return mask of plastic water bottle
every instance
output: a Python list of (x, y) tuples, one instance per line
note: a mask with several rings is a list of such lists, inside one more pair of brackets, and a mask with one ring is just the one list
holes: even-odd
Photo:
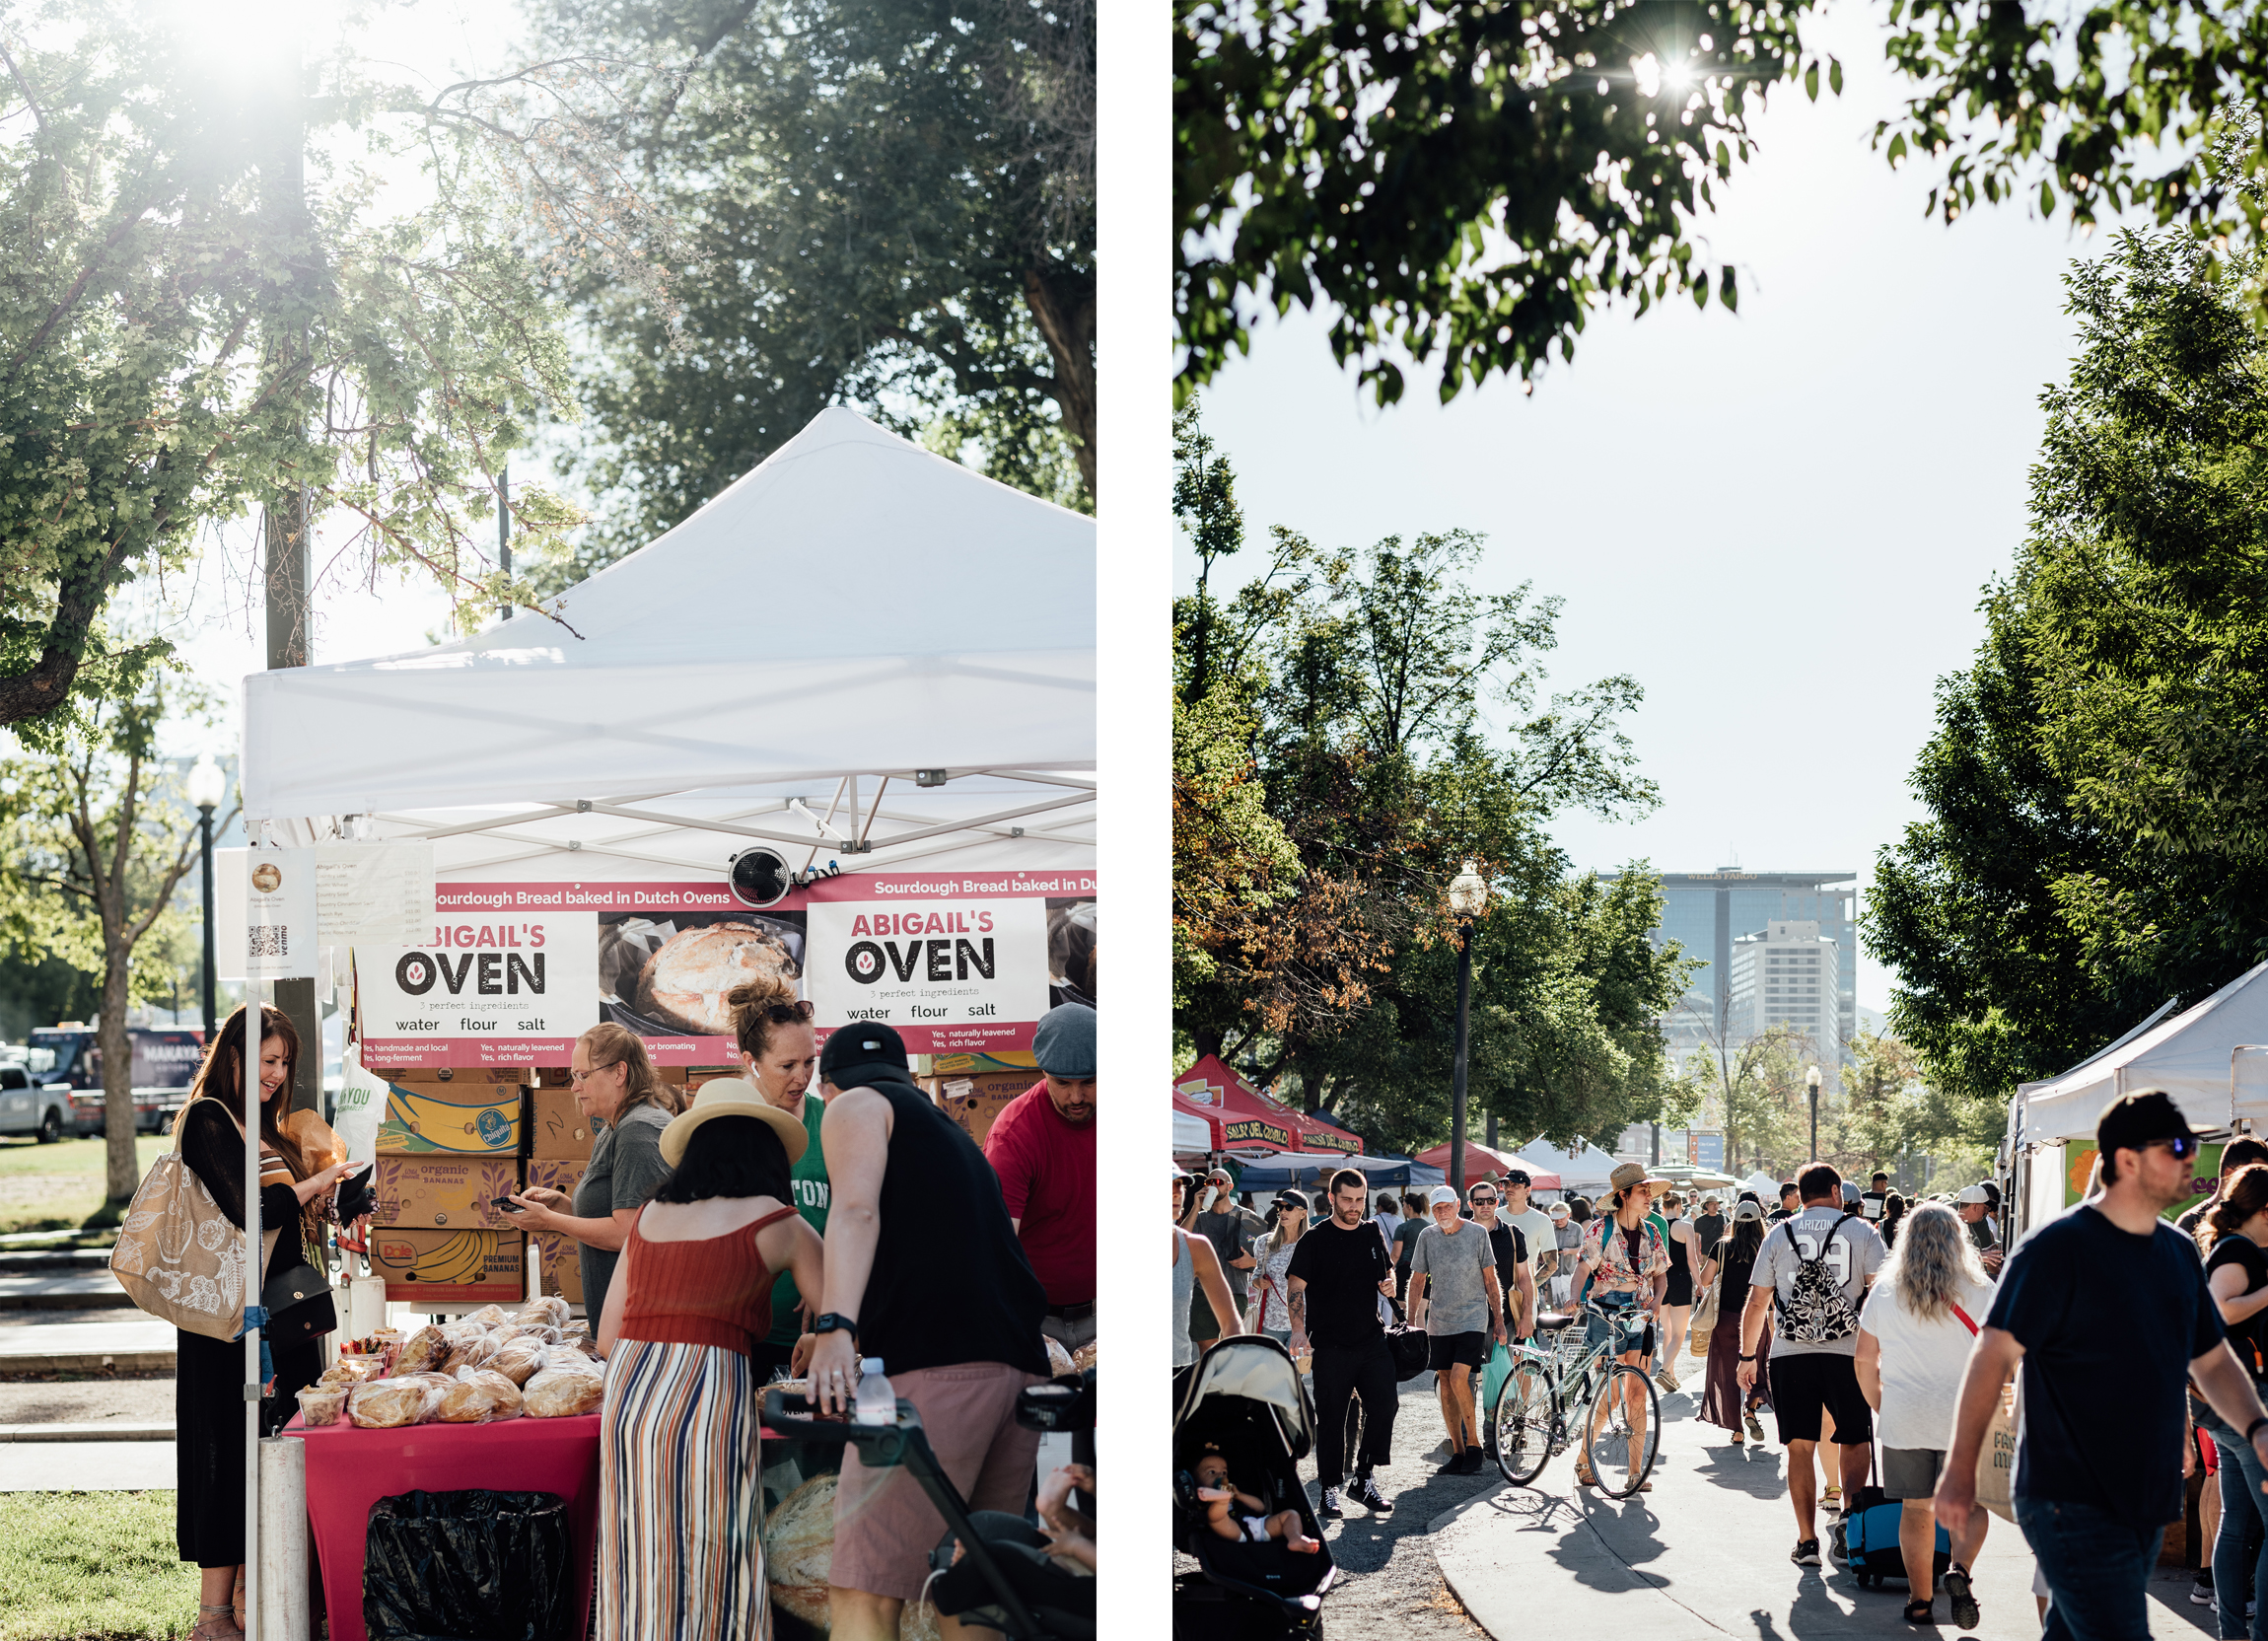
[(893, 1425), (897, 1417), (896, 1400), (893, 1388), (884, 1372), (884, 1361), (879, 1358), (864, 1358), (860, 1362), (861, 1375), (855, 1397), (855, 1422), (864, 1425)]

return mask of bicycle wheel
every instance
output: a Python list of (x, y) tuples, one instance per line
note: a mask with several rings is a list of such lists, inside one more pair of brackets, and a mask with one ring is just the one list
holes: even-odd
[(1551, 1425), (1557, 1391), (1556, 1377), (1548, 1370), (1540, 1368), (1508, 1376), (1501, 1386), (1488, 1422), (1497, 1466), (1514, 1485), (1526, 1485), (1537, 1476), (1551, 1456)]
[[(1614, 1498), (1629, 1497), (1647, 1479), (1658, 1452), (1660, 1423), (1659, 1398), (1651, 1379), (1638, 1367), (1617, 1363), (1607, 1372), (1588, 1411), (1586, 1454), (1601, 1493)], [(1633, 1410), (1643, 1422), (1642, 1430), (1633, 1424)]]

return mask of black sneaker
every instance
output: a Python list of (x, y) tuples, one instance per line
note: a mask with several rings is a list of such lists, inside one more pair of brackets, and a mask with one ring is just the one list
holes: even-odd
[(1799, 1541), (1791, 1553), (1792, 1562), (1800, 1566), (1817, 1567), (1821, 1565), (1819, 1540), (1814, 1537)]
[(1372, 1476), (1363, 1475), (1357, 1477), (1347, 1491), (1349, 1498), (1377, 1514), (1391, 1514), (1393, 1504), (1382, 1495)]
[(1340, 1496), (1340, 1488), (1333, 1486), (1322, 1488), (1319, 1513), (1322, 1517), (1330, 1519), (1343, 1519), (1344, 1513)]
[(1461, 1464), (1457, 1473), (1468, 1475), (1480, 1474), (1491, 1466), (1479, 1448), (1468, 1448), (1463, 1452)]
[(1465, 1473), (1465, 1462), (1468, 1450), (1457, 1449), (1453, 1451), (1450, 1457), (1438, 1465), (1436, 1471), (1436, 1475), (1453, 1475)]

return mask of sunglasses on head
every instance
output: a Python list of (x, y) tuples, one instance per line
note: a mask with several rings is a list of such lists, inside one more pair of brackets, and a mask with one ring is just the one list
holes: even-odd
[(764, 1018), (774, 1024), (784, 1024), (794, 1022), (809, 1022), (814, 1018), (815, 1008), (811, 1001), (800, 1001), (792, 1003), (774, 1003), (766, 1006), (763, 1011)]

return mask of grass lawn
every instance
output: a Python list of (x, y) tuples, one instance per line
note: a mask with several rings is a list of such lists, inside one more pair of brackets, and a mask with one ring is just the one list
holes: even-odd
[[(106, 1210), (104, 1189), (106, 1141), (100, 1137), (68, 1138), (45, 1146), (29, 1137), (0, 1139), (0, 1233), (66, 1229), (114, 1223)], [(170, 1137), (137, 1136), (138, 1173), (145, 1176), (152, 1162), (172, 1148)]]
[(177, 1559), (175, 1539), (176, 1494), (170, 1491), (0, 1494), (0, 1641), (116, 1641), (186, 1636), (196, 1617), (198, 1569)]

